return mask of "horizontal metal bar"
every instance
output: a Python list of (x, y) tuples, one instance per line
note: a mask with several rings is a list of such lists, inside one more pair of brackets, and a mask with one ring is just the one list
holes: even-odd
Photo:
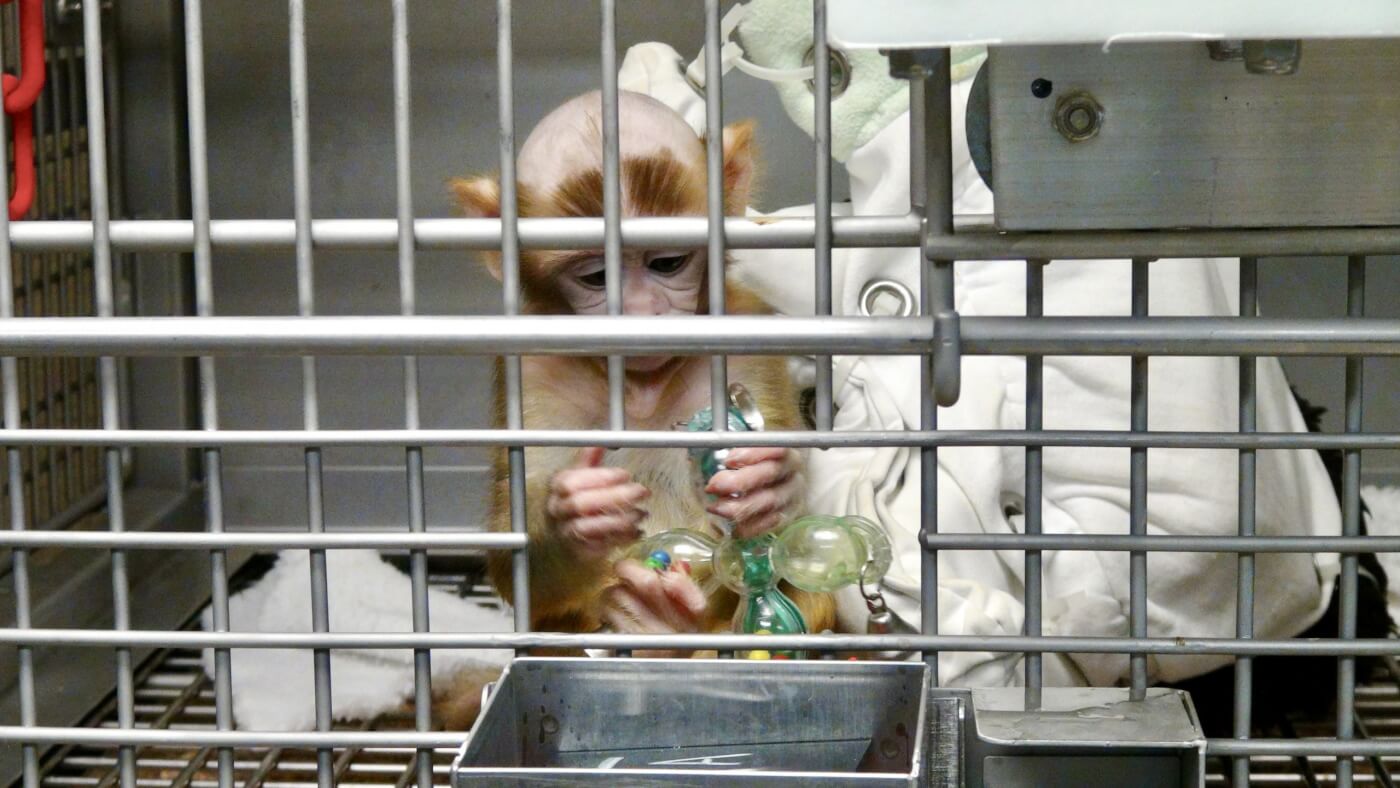
[(1372, 756), (1391, 757), (1400, 756), (1400, 740), (1390, 739), (1340, 740), (1332, 739), (1207, 739), (1206, 754), (1223, 756), (1240, 755), (1271, 756)]
[(602, 430), (531, 429), (514, 430), (492, 429), (241, 430), (37, 429), (0, 430), (0, 446), (99, 446), (203, 448), (237, 446), (276, 447), (441, 446), (540, 446), (640, 448), (669, 448), (759, 446), (806, 447), (918, 447), (922, 446), (1079, 447), (1239, 450), (1348, 449), (1369, 450), (1400, 449), (1400, 433), (1236, 433), (1156, 431), (1018, 430), (782, 431), (714, 433), (659, 430), (612, 431)]
[[(807, 317), (694, 315), (653, 317), (539, 316), (468, 316), (16, 318), (0, 319), (0, 355), (225, 355), (262, 353), (295, 355), (501, 355), (530, 354), (575, 355), (844, 354), (915, 355), (933, 346), (933, 321), (926, 317)], [(1166, 317), (1032, 318), (970, 317), (961, 319), (962, 353), (981, 355), (1130, 355), (1183, 356), (1400, 355), (1400, 320), (1367, 318), (1301, 320), (1223, 317)]]
[[(1309, 228), (1028, 233), (996, 233), (985, 215), (956, 216), (956, 235), (929, 237), (924, 251), (933, 259), (1110, 259), (1179, 257), (1380, 254), (1400, 254), (1400, 228)], [(914, 215), (892, 216), (832, 217), (834, 247), (918, 247), (920, 240), (920, 218)], [(816, 236), (814, 218), (787, 218), (759, 221), (732, 217), (724, 223), (729, 248), (812, 248)], [(499, 249), (500, 221), (492, 219), (416, 219), (413, 232), (417, 249)], [(111, 222), (111, 243), (117, 251), (190, 252), (193, 247), (193, 224), (187, 220), (128, 220)], [(397, 249), (397, 220), (396, 219), (323, 219), (312, 221), (312, 244), (325, 249)], [(602, 248), (604, 223), (600, 218), (540, 218), (520, 220), (521, 248), (545, 249)], [(628, 218), (622, 221), (623, 247), (705, 247), (707, 240), (704, 217)], [(216, 220), (211, 223), (211, 241), (215, 249), (292, 249), (296, 240), (294, 221), (279, 220)], [(79, 251), (92, 246), (92, 225), (84, 221), (25, 221), (11, 224), (14, 248), (18, 251)]]
[(227, 549), (244, 548), (307, 549), (518, 549), (525, 547), (526, 538), (523, 534), (488, 532), (387, 532), (383, 531), (347, 532), (156, 532), (0, 531), (0, 546), (32, 548), (43, 547), (62, 547), (104, 549)]
[(963, 317), (961, 321), (962, 353), (984, 355), (1102, 355), (1191, 356), (1400, 355), (1400, 320), (1360, 318), (1305, 320), (1226, 317), (1098, 317), (1051, 317), (1047, 318)]
[[(0, 547), (64, 547), (98, 549), (221, 549), (244, 548), (303, 549), (519, 549), (526, 545), (524, 534), (485, 532), (385, 532), (381, 531), (304, 533), (300, 532), (140, 532), (0, 531)], [(1400, 537), (1379, 536), (1327, 537), (1208, 536), (1057, 534), (1036, 535), (969, 533), (940, 533), (927, 536), (924, 544), (939, 550), (1045, 550), (1252, 553), (1318, 553), (1400, 552)]]
[(185, 746), (281, 748), (341, 748), (390, 747), (407, 749), (420, 748), (460, 748), (468, 732), (397, 732), (393, 731), (263, 732), (172, 729), (133, 729), (0, 726), (0, 741), (18, 741), (48, 744), (68, 743), (92, 746)]
[(1297, 655), (1400, 656), (1400, 639), (1292, 639), (1053, 637), (944, 635), (818, 635), (678, 634), (550, 633), (380, 632), (358, 633), (157, 631), (143, 630), (23, 629), (0, 629), (0, 645), (20, 645), (109, 648), (118, 647), (320, 649), (628, 649), (737, 650), (761, 649), (829, 651), (967, 651), (1016, 652), (1193, 655)]
[[(407, 732), (385, 731), (272, 732), (171, 729), (135, 729), (0, 726), (0, 741), (21, 741), (42, 744), (75, 744), (93, 747), (140, 746), (268, 748), (403, 748), (457, 748), (464, 742), (467, 732)], [(1337, 741), (1332, 739), (1207, 739), (1205, 748), (1208, 755), (1276, 755), (1299, 756), (1347, 755), (1392, 757), (1400, 754), (1400, 740)]]
[(489, 355), (542, 354), (556, 355), (755, 354), (789, 355), (830, 352), (861, 354), (918, 354), (932, 345), (933, 321), (923, 318), (817, 318), (762, 316), (695, 316), (652, 317), (540, 316), (431, 317), (427, 316), (275, 317), (14, 318), (0, 320), (0, 355), (222, 355), (264, 353), (307, 356), (333, 354), (374, 355)]
[(1270, 228), (1213, 230), (1007, 232), (961, 232), (948, 236), (930, 236), (925, 239), (924, 252), (928, 259), (982, 260), (1016, 260), (1035, 259), (1058, 260), (1081, 259), (1180, 258), (1213, 257), (1339, 256), (1353, 254), (1400, 254), (1400, 227), (1370, 228)]
[(1042, 534), (941, 533), (925, 536), (926, 547), (938, 550), (1026, 550), (1125, 551), (1237, 553), (1348, 553), (1376, 552), (1385, 553), (1400, 552), (1400, 537), (1364, 536), (1346, 537), (1191, 536), (1157, 535)]
[[(423, 250), (499, 250), (501, 241), (500, 219), (417, 219), (412, 223), (415, 248)], [(833, 221), (833, 240), (837, 247), (917, 247), (920, 227), (919, 216), (884, 216), (836, 217)], [(311, 223), (312, 246), (323, 249), (396, 250), (399, 244), (397, 219), (317, 219)], [(536, 218), (519, 220), (521, 249), (602, 249), (604, 221), (600, 218)], [(708, 243), (705, 217), (644, 217), (622, 221), (622, 246), (636, 248), (702, 248)], [(730, 248), (812, 248), (815, 236), (815, 219), (808, 217), (755, 221), (735, 217), (725, 221)], [(186, 252), (193, 250), (193, 224), (187, 220), (129, 220), (111, 222), (112, 246), (119, 251)], [(295, 244), (295, 221), (279, 220), (214, 220), (210, 225), (213, 249), (292, 249)], [(92, 247), (92, 225), (83, 221), (31, 221), (11, 224), (16, 251), (73, 251)]]
[[(394, 532), (363, 532), (299, 533), (278, 532), (168, 533), (0, 531), (0, 547), (62, 547), (86, 549), (127, 549), (184, 550), (245, 548), (256, 549), (522, 549), (525, 545), (525, 536), (511, 533), (455, 532), (402, 533)], [(1247, 553), (1400, 553), (1400, 537), (1285, 537), (1077, 535), (1044, 535), (941, 533), (925, 538), (925, 544), (935, 550), (1046, 550)]]

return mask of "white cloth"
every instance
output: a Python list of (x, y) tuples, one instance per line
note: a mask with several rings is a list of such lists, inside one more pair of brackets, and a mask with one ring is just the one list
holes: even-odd
[[(308, 730), (315, 726), (313, 653), (303, 649), (233, 649), (231, 673), (235, 722), (241, 729), (269, 731)], [(327, 550), (329, 631), (333, 633), (413, 632), (411, 581), (371, 550)], [(332, 709), (336, 720), (366, 719), (395, 708), (412, 697), (414, 681), (413, 651), (402, 649), (369, 650), (339, 649), (331, 651)], [(230, 629), (235, 632), (302, 633), (311, 631), (310, 568), (307, 550), (288, 550), (279, 554), (275, 566), (254, 584), (230, 598)], [(430, 628), (435, 632), (510, 632), (513, 628), (511, 616), (498, 605), (482, 605), (436, 589), (429, 589)], [(512, 658), (509, 650), (435, 650), (430, 653), (433, 681), (444, 681), (466, 666), (503, 666)], [(214, 676), (213, 650), (203, 651), (203, 666), (211, 680)], [(212, 631), (212, 611), (207, 608), (202, 615), (203, 628)]]
[[(920, 622), (919, 453), (902, 447), (813, 451), (808, 459), (811, 512), (866, 515), (886, 527), (896, 558), (886, 581), (886, 595), (902, 631), (917, 631)], [(1155, 449), (1148, 456), (1149, 534), (1229, 535), (1237, 531), (1237, 462), (1235, 452)], [(1024, 449), (1007, 447), (957, 447), (939, 450), (938, 526), (945, 532), (1015, 533), (1023, 530)], [(1126, 534), (1129, 520), (1129, 450), (1049, 448), (1044, 451), (1043, 532)], [(1234, 634), (1236, 565), (1233, 555), (1159, 553), (1148, 560), (1148, 634), (1154, 637), (1228, 636)], [(1043, 556), (1043, 634), (1120, 637), (1128, 633), (1128, 553), (1048, 551)], [(1023, 626), (1023, 553), (945, 550), (939, 554), (940, 633), (974, 635), (1020, 634)], [(1237, 360), (1220, 358), (1153, 358), (1149, 368), (1149, 427), (1153, 430), (1236, 431)], [(1270, 451), (1258, 453), (1257, 531), (1262, 535), (1334, 535), (1340, 532), (1340, 509), (1316, 452)], [(1128, 430), (1130, 366), (1127, 358), (1050, 357), (1044, 360), (1043, 418), (1046, 429)], [(836, 430), (917, 429), (920, 403), (916, 358), (868, 356), (835, 358)], [(1260, 554), (1257, 563), (1256, 636), (1289, 637), (1310, 625), (1324, 611), (1339, 564), (1335, 555)], [(968, 357), (963, 360), (961, 397), (953, 407), (939, 409), (940, 429), (1023, 429), (1025, 366), (1020, 358)], [(837, 214), (896, 215), (908, 212), (909, 136), (907, 113), (854, 152), (847, 162), (852, 204), (837, 207)], [(1150, 312), (1155, 315), (1232, 315), (1238, 313), (1237, 259), (1155, 261), (1150, 270)], [(1130, 264), (1116, 261), (1054, 261), (1045, 270), (1046, 315), (1126, 315), (1130, 313)], [(734, 274), (785, 314), (813, 314), (813, 260), (811, 250), (734, 250)], [(874, 280), (893, 280), (918, 293), (919, 251), (914, 249), (840, 249), (833, 252), (833, 300), (837, 314), (857, 314), (860, 289)], [(1025, 265), (1013, 262), (958, 262), (955, 271), (955, 307), (961, 315), (1024, 315)], [(958, 213), (991, 213), (993, 196), (975, 173), (967, 148), (963, 123), (970, 80), (953, 85), (954, 197)], [(944, 684), (976, 686), (1020, 683), (1019, 654), (945, 653), (939, 659)], [(1258, 361), (1258, 430), (1303, 431), (1305, 427), (1276, 358)], [(1046, 683), (1112, 685), (1127, 680), (1127, 656), (1083, 654), (1045, 658)], [(1174, 681), (1228, 663), (1229, 656), (1149, 658), (1150, 679)], [(675, 101), (687, 119), (703, 124), (703, 101), (691, 91), (663, 90), (653, 95)], [(843, 627), (861, 631), (867, 614), (857, 594), (848, 588), (839, 605)], [(678, 76), (660, 70), (632, 84), (673, 85)], [(813, 206), (797, 206), (768, 216), (811, 216)], [(629, 53), (622, 71), (645, 65)]]

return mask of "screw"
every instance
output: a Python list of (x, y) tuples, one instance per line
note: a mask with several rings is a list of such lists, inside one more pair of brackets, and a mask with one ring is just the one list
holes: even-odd
[(559, 723), (557, 719), (551, 715), (545, 715), (541, 721), (541, 728), (544, 733), (550, 735), (556, 734), (559, 729)]
[(1053, 119), (1053, 125), (1065, 139), (1071, 142), (1081, 142), (1091, 139), (1097, 135), (1105, 117), (1103, 108), (1089, 93), (1077, 91), (1061, 97), (1057, 102)]

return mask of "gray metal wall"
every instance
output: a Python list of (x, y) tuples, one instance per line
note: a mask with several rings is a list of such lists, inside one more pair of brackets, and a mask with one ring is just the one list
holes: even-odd
[[(312, 1), (308, 4), (312, 201), (317, 219), (394, 216), (389, 4)], [(293, 215), (286, 9), (278, 3), (213, 3), (205, 9), (210, 173), (213, 218), (285, 218)], [(415, 214), (424, 218), (453, 215), (444, 184), (449, 176), (496, 168), (494, 3), (422, 2), (412, 4), (413, 173)], [(130, 0), (121, 4), (129, 204), (134, 215), (164, 216), (183, 210), (176, 175), (184, 94), (171, 42), (181, 42), (176, 7), (161, 0)], [(516, 4), (517, 126), (523, 135), (545, 112), (568, 97), (599, 85), (598, 5), (590, 0), (522, 0)], [(305, 519), (304, 473), (300, 451), (231, 448), (224, 451), (227, 519), (235, 526), (299, 526)], [(360, 448), (325, 451), (327, 523), (385, 525), (403, 522), (407, 505), (402, 451)], [(758, 120), (765, 159), (764, 205), (770, 208), (812, 200), (811, 142), (788, 121), (769, 86), (736, 73), (725, 82), (727, 117)], [(320, 361), (321, 420), (327, 428), (402, 427), (402, 366), (394, 359), (331, 358)], [(226, 358), (218, 361), (222, 428), (300, 428), (302, 418), (299, 361)], [(321, 314), (392, 314), (400, 308), (394, 253), (321, 252), (316, 255), (316, 306)], [(216, 310), (228, 315), (287, 315), (297, 311), (292, 252), (215, 252)], [(488, 426), (490, 362), (485, 359), (428, 358), (421, 361), (424, 428)], [(490, 313), (500, 310), (500, 288), (463, 253), (424, 252), (418, 255), (418, 306), (424, 314)], [(1343, 262), (1271, 261), (1261, 267), (1262, 301), (1270, 315), (1343, 313)], [(427, 499), (430, 526), (473, 524), (483, 520), (486, 451), (428, 450)], [(668, 42), (690, 58), (703, 42), (702, 6), (657, 0), (620, 3), (619, 48), (650, 39)], [(174, 361), (136, 362), (133, 417), (139, 427), (187, 423), (189, 408)], [(183, 310), (181, 258), (141, 258), (142, 312), (157, 314)], [(1295, 360), (1287, 366), (1304, 394), (1334, 409), (1326, 425), (1340, 429), (1342, 361)], [(1367, 430), (1395, 429), (1400, 416), (1383, 393), (1397, 376), (1393, 365), (1371, 361), (1367, 378)], [(172, 486), (186, 473), (185, 454), (165, 451), (138, 457), (137, 483)], [(1379, 263), (1372, 275), (1372, 313), (1396, 316), (1395, 278)], [(1400, 472), (1400, 459), (1367, 457), (1366, 475), (1389, 478)], [(834, 195), (846, 196), (839, 175)]]

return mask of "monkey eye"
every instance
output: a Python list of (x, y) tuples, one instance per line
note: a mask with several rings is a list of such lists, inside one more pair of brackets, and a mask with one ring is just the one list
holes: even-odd
[(601, 289), (606, 287), (606, 272), (603, 268), (589, 273), (578, 275), (576, 278), (579, 283), (589, 288), (596, 289)]
[(648, 263), (649, 269), (657, 273), (665, 275), (673, 274), (679, 271), (685, 265), (689, 258), (689, 255), (667, 255), (651, 259)]

